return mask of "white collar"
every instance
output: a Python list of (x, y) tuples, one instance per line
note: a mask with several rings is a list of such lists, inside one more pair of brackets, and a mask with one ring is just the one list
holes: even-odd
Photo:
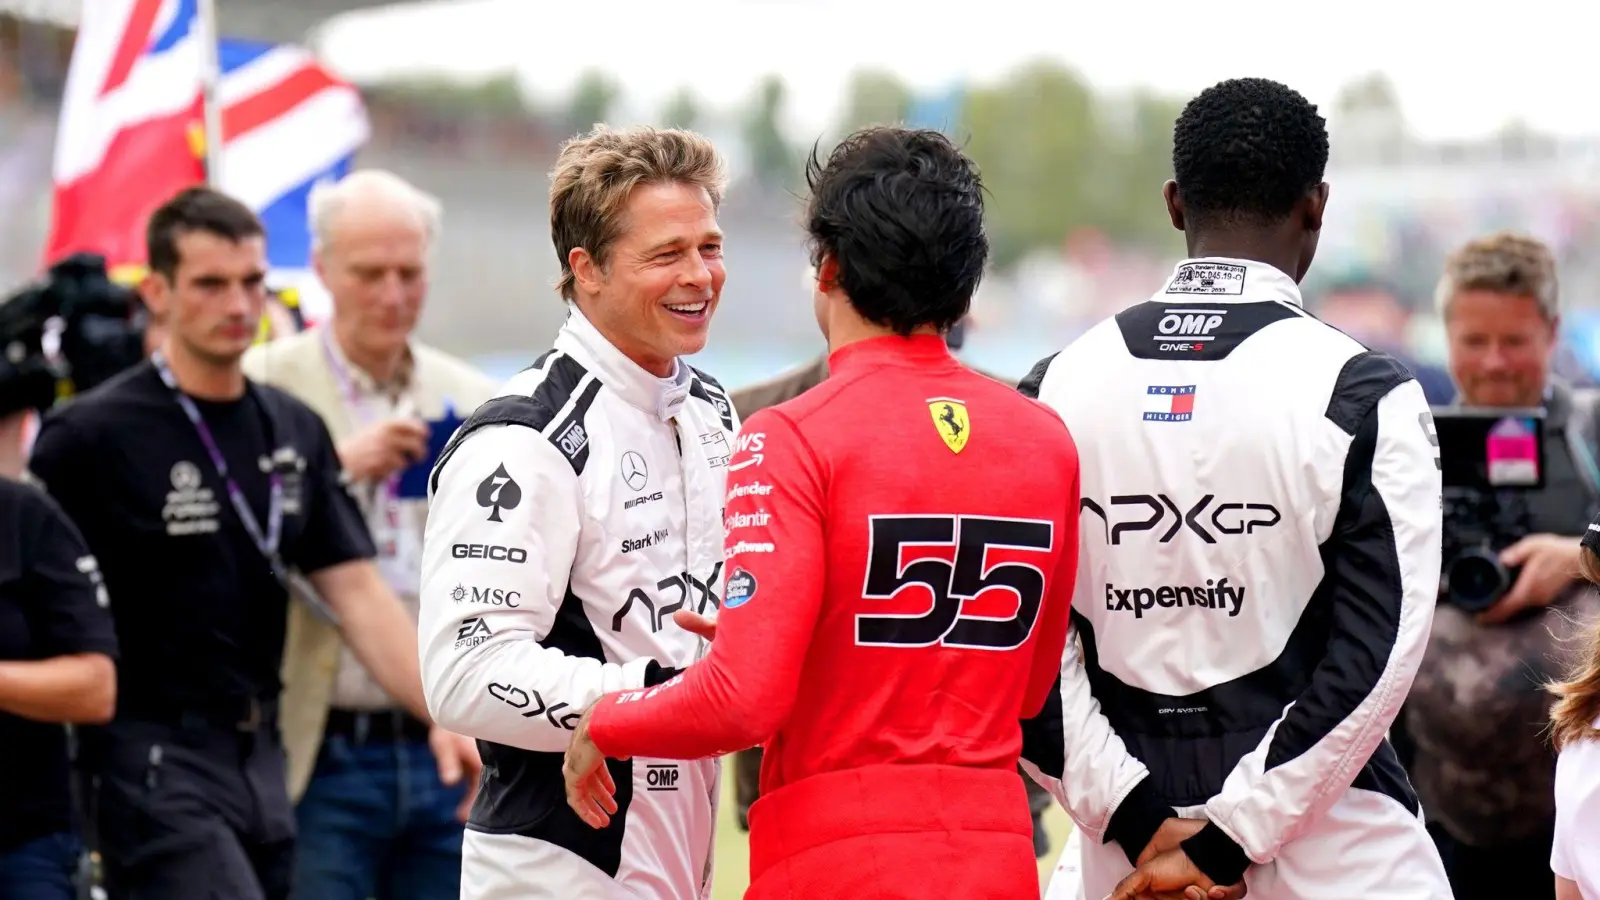
[(658, 377), (645, 370), (615, 347), (581, 312), (576, 305), (569, 303), (569, 317), (555, 339), (555, 347), (578, 357), (579, 361), (592, 368), (601, 382), (631, 405), (666, 422), (678, 415), (688, 398), (691, 384), (691, 368), (679, 360), (675, 360), (674, 374), (666, 378)]
[(1279, 300), (1303, 308), (1304, 304), (1298, 284), (1290, 276), (1273, 266), (1258, 261), (1219, 257), (1185, 259), (1177, 264), (1163, 291), (1164, 297), (1190, 296), (1207, 303), (1246, 303)]

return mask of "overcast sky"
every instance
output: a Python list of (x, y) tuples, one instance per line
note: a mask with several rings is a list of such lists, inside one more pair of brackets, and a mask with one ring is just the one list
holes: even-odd
[(1600, 103), (1595, 102), (1595, 43), (1600, 4), (1567, 0), (1524, 0), (1508, 5), (1437, 0), (1338, 0), (1311, 5), (1285, 0), (1097, 0), (704, 0), (678, 5), (651, 0), (605, 0), (603, 17), (575, 13), (602, 6), (567, 0), (439, 0), (345, 15), (324, 29), (321, 46), (328, 60), (351, 77), (365, 78), (425, 68), (471, 77), (513, 69), (538, 93), (559, 98), (584, 69), (602, 67), (620, 79), (636, 110), (654, 111), (679, 86), (688, 85), (712, 104), (727, 106), (746, 98), (757, 78), (770, 71), (783, 75), (791, 88), (791, 118), (802, 127), (825, 127), (836, 114), (847, 72), (865, 65), (887, 66), (922, 88), (939, 88), (963, 77), (990, 80), (1029, 58), (1048, 56), (1070, 63), (1103, 88), (1142, 86), (1187, 96), (1222, 78), (1255, 75), (1283, 80), (1320, 104), (1330, 103), (1340, 87), (1367, 72), (1384, 71), (1396, 84), (1409, 121), (1423, 138), (1466, 137), (1488, 133), (1513, 116), (1560, 135), (1600, 136)]

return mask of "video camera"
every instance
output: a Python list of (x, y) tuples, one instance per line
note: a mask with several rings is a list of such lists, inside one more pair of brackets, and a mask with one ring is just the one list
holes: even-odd
[(136, 292), (109, 279), (104, 257), (79, 252), (52, 265), (46, 277), (25, 287), (0, 304), (0, 418), (30, 409), (46, 411), (60, 399), (89, 389), (142, 360), (146, 312)]
[(1499, 561), (1499, 553), (1530, 532), (1528, 496), (1545, 486), (1545, 413), (1541, 408), (1503, 409), (1462, 407), (1434, 407), (1432, 414), (1439, 449), (1443, 487), (1443, 563), (1441, 589), (1445, 600), (1465, 611), (1477, 613), (1493, 605), (1512, 586), (1521, 567), (1508, 568)]

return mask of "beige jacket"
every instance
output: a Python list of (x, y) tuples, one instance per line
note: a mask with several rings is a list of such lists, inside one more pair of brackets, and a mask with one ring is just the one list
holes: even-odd
[[(314, 615), (304, 603), (291, 603), (282, 675), (284, 686), (279, 716), (288, 762), (290, 800), (297, 802), (308, 785), (320, 748), (342, 646), (339, 631)], [(336, 443), (352, 435), (360, 424), (348, 409), (324, 351), (320, 329), (312, 329), (251, 348), (242, 361), (249, 378), (281, 388), (311, 407), (323, 420)], [(498, 384), (463, 361), (413, 341), (411, 385), (418, 414), (428, 420), (442, 417), (447, 398), (462, 419), (498, 392)]]

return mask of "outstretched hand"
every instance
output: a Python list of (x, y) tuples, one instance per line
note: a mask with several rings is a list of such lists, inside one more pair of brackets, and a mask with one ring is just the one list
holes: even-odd
[(578, 721), (565, 755), (562, 769), (569, 806), (587, 824), (596, 829), (604, 828), (619, 808), (615, 800), (616, 785), (605, 763), (605, 758), (590, 737), (589, 725), (594, 709), (592, 705)]
[(1120, 882), (1106, 900), (1238, 900), (1246, 895), (1247, 890), (1243, 882), (1227, 887), (1216, 885), (1194, 866), (1182, 849), (1178, 848), (1159, 853), (1140, 865), (1135, 871)]

